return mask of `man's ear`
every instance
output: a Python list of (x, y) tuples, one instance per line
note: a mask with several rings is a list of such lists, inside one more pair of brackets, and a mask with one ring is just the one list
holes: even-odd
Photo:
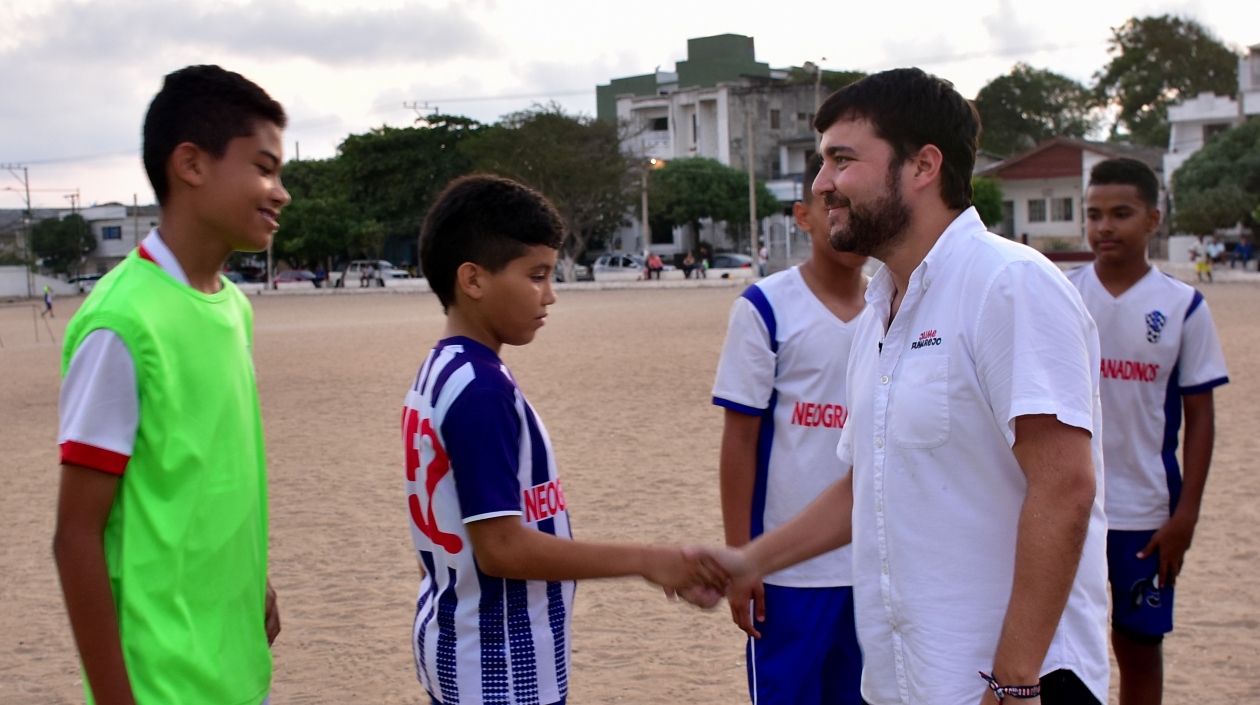
[(458, 267), (456, 274), (456, 289), (472, 300), (480, 300), (485, 294), (484, 285), (488, 272), (477, 264), (470, 262), (465, 262)]
[(1148, 225), (1149, 234), (1153, 234), (1158, 228), (1162, 220), (1162, 211), (1157, 208), (1151, 208), (1148, 217), (1149, 218)]
[(192, 187), (201, 186), (205, 181), (209, 156), (206, 152), (196, 145), (190, 142), (184, 142), (176, 146), (168, 160), (168, 169), (171, 176)]
[[(809, 222), (809, 215), (808, 206), (802, 201), (795, 201), (792, 209), (794, 219), (798, 227), (808, 233), (810, 229)], [(821, 198), (821, 196), (814, 195), (815, 198)]]
[(937, 146), (930, 144), (926, 144), (917, 153), (910, 158), (910, 164), (912, 168), (912, 177), (911, 188), (915, 190), (921, 190), (939, 180), (943, 161), (943, 154)]

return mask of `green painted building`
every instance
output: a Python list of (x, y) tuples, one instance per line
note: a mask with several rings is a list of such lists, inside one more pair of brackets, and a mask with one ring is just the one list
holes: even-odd
[(597, 118), (605, 120), (616, 121), (616, 99), (618, 95), (652, 96), (678, 89), (715, 87), (719, 82), (735, 82), (746, 76), (769, 78), (771, 73), (768, 63), (756, 62), (753, 38), (735, 33), (688, 39), (688, 59), (676, 62), (676, 72), (662, 72), (612, 79), (609, 84), (597, 86)]

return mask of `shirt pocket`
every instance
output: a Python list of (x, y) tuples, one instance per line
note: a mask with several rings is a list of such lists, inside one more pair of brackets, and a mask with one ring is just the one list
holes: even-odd
[(941, 446), (948, 439), (950, 428), (948, 381), (948, 355), (938, 355), (902, 361), (900, 376), (893, 391), (890, 411), (893, 440), (899, 447), (911, 449), (927, 449)]

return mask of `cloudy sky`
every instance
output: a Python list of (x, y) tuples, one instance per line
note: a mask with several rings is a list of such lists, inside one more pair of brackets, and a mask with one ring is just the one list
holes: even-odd
[[(254, 79), (285, 105), (291, 120), (285, 143), (290, 158), (299, 144), (302, 158), (328, 158), (346, 135), (381, 125), (408, 126), (416, 115), (402, 103), (417, 100), (485, 121), (551, 98), (575, 112), (595, 113), (594, 86), (611, 78), (667, 69), (686, 54), (686, 38), (732, 32), (755, 36), (758, 59), (779, 67), (825, 58), (825, 68), (875, 70), (915, 64), (953, 81), (967, 97), (1019, 60), (1085, 81), (1105, 62), (1109, 30), (1131, 16), (1172, 13), (1196, 18), (1236, 49), (1260, 42), (1260, 3), (1211, 1), (1067, 0), (1035, 3), (1010, 0), (902, 0), (898, 2), (684, 2), (656, 0), (616, 3), (569, 0), (0, 0), (0, 161), (29, 165), (33, 202), (40, 207), (65, 207), (64, 190), (80, 189), (84, 204), (153, 199), (139, 160), (139, 134), (144, 112), (165, 73), (193, 63), (217, 63)], [(0, 190), (0, 209), (22, 207), (22, 199), (13, 190)], [(20, 186), (7, 172), (0, 170), (0, 189)]]

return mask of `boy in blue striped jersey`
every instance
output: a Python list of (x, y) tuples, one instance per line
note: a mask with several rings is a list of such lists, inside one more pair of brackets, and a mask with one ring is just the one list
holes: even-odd
[[(559, 215), (540, 194), (511, 180), (480, 174), (454, 180), (438, 198), (426, 218), (420, 242), (422, 271), (447, 312), (445, 335), (428, 355), (407, 395), (402, 419), (408, 507), (413, 541), (423, 572), (412, 639), (418, 678), (437, 705), (465, 703), (549, 705), (566, 702), (570, 664), (570, 627), (576, 579), (639, 575), (671, 592), (701, 583), (696, 556), (682, 549), (632, 544), (607, 544), (571, 541), (567, 504), (546, 430), (498, 354), (503, 345), (527, 345), (544, 324), (548, 306), (556, 300), (550, 284), (564, 230)], [(714, 605), (721, 592), (690, 589), (687, 597)]]

